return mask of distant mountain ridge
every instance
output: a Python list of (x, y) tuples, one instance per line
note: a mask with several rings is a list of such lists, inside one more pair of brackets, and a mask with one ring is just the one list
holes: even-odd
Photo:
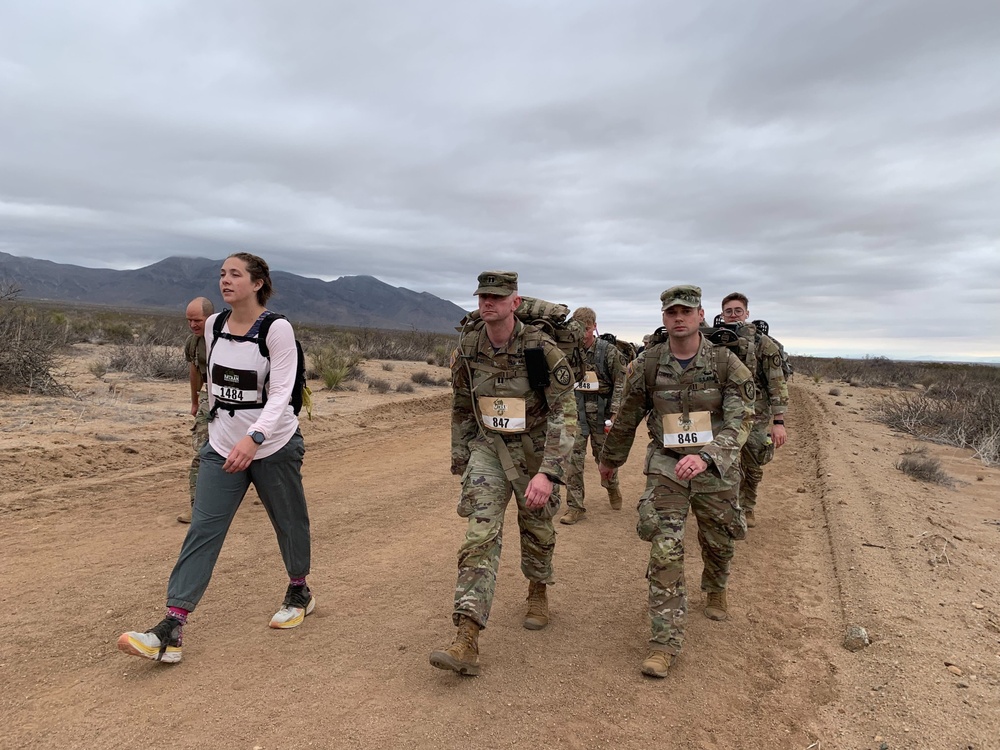
[[(0, 279), (14, 282), (21, 290), (22, 298), (176, 311), (181, 316), (186, 304), (194, 297), (205, 296), (222, 308), (217, 279), (222, 260), (185, 257), (170, 257), (148, 266), (133, 270), (98, 269), (15, 256), (0, 251)], [(293, 321), (347, 326), (451, 332), (467, 311), (453, 303), (430, 294), (392, 286), (370, 276), (347, 276), (328, 282), (272, 269), (271, 276), (276, 290), (268, 308), (286, 315)]]

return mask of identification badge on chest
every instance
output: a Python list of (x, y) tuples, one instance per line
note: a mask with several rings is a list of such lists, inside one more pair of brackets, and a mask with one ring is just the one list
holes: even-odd
[(667, 414), (662, 418), (663, 434), (663, 444), (665, 448), (705, 446), (712, 442), (714, 437), (710, 412), (706, 411), (689, 412), (688, 420), (684, 419), (683, 414)]
[(507, 433), (517, 433), (524, 432), (526, 428), (526, 407), (524, 398), (484, 396), (479, 396), (478, 401), (482, 420), (485, 427), (493, 431)]
[(596, 372), (592, 371), (588, 371), (580, 382), (576, 383), (576, 390), (581, 391), (591, 391), (595, 392), (599, 390), (600, 386)]
[(257, 388), (258, 372), (243, 370), (214, 365), (212, 371), (211, 386), (214, 397), (223, 401), (234, 403), (253, 403), (257, 401)]

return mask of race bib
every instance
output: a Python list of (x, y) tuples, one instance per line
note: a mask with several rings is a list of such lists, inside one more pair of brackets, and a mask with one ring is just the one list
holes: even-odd
[(526, 413), (525, 400), (522, 398), (479, 396), (478, 401), (482, 422), (487, 429), (498, 432), (509, 433), (520, 433), (526, 431)]
[(663, 436), (663, 445), (667, 448), (705, 446), (714, 439), (710, 412), (704, 411), (697, 412), (690, 412), (688, 420), (684, 420), (683, 414), (667, 414), (662, 418)]
[(575, 384), (575, 389), (579, 391), (599, 391), (600, 385), (596, 372), (592, 371), (589, 371), (585, 373), (583, 380)]
[(213, 396), (220, 400), (232, 403), (255, 403), (257, 399), (257, 372), (237, 369), (214, 365), (212, 371), (211, 388)]

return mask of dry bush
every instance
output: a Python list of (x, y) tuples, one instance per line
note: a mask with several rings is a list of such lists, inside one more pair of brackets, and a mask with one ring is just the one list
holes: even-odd
[(64, 389), (56, 381), (53, 375), (56, 354), (65, 341), (61, 329), (46, 316), (37, 314), (33, 309), (4, 302), (0, 306), (0, 341), (4, 342), (0, 350), (0, 392), (60, 394)]
[(115, 371), (130, 373), (144, 377), (177, 380), (187, 379), (189, 375), (189, 366), (179, 348), (148, 343), (119, 344), (108, 358), (107, 369)]
[(415, 392), (415, 387), (411, 383), (405, 382), (397, 384), (396, 391), (402, 393), (411, 393)]
[(394, 370), (395, 368), (394, 364), (390, 362), (383, 362), (380, 368), (384, 371), (390, 372)]
[(944, 471), (938, 459), (921, 455), (912, 454), (903, 456), (894, 466), (907, 475), (920, 481), (948, 486), (953, 486), (954, 482)]
[(840, 396), (841, 392), (839, 388), (834, 387), (829, 389), (828, 394), (832, 396)]
[(428, 372), (424, 371), (421, 371), (411, 374), (411, 381), (419, 385), (434, 386), (445, 386), (450, 385), (450, 381), (445, 378), (439, 378)]
[(387, 380), (380, 378), (370, 378), (368, 381), (368, 388), (374, 390), (379, 393), (388, 393), (391, 389), (391, 385)]

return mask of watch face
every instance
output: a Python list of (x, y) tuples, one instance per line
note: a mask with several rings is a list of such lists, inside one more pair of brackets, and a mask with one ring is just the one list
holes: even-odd
[(264, 437), (263, 433), (259, 432), (253, 432), (251, 435), (253, 441), (258, 445), (262, 444), (264, 441)]

